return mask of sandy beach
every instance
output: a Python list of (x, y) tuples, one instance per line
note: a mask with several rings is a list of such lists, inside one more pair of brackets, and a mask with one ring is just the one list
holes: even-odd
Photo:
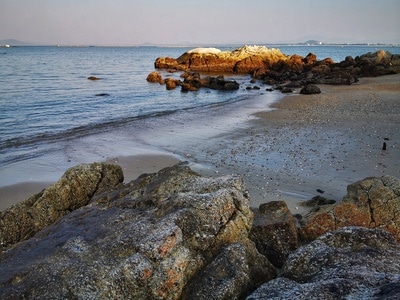
[[(341, 200), (346, 193), (347, 185), (367, 177), (389, 175), (400, 177), (400, 74), (374, 78), (362, 78), (357, 84), (342, 86), (321, 85), (322, 94), (306, 95), (292, 94), (273, 104), (274, 111), (261, 111), (255, 114), (256, 118), (250, 118), (232, 131), (216, 134), (213, 138), (196, 143), (190, 138), (186, 138), (186, 144), (182, 145), (178, 154), (182, 156), (187, 155), (189, 161), (197, 163), (201, 166), (212, 166), (208, 169), (198, 171), (208, 174), (212, 173), (239, 174), (243, 176), (250, 191), (252, 207), (273, 200), (285, 200), (293, 212), (302, 213), (301, 202), (319, 194), (330, 199)], [(164, 145), (165, 148), (176, 151), (176, 147)], [(387, 150), (382, 150), (384, 141), (387, 145)]]
[[(296, 211), (300, 201), (309, 199), (317, 194), (332, 199), (341, 200), (346, 193), (347, 184), (372, 176), (379, 177), (385, 175), (400, 176), (400, 75), (394, 75), (375, 78), (362, 78), (359, 83), (349, 86), (320, 86), (322, 93), (317, 95), (290, 95), (272, 106), (277, 109), (271, 112), (261, 112), (257, 114), (258, 120), (253, 121), (248, 134), (245, 132), (238, 136), (234, 136), (232, 140), (239, 141), (232, 152), (235, 156), (231, 156), (227, 150), (220, 153), (222, 162), (235, 166), (235, 161), (241, 160), (247, 167), (247, 171), (243, 174), (252, 192), (254, 204), (259, 204), (266, 200), (286, 200), (291, 206), (292, 211)], [(384, 142), (387, 146), (386, 150), (382, 150)], [(324, 191), (322, 195), (316, 189)]]
[[(259, 101), (237, 103), (232, 106), (211, 108), (212, 113), (205, 111), (194, 120), (188, 120), (183, 116), (171, 116), (157, 124), (143, 124), (140, 131), (137, 127), (124, 129), (124, 135), (134, 129), (133, 139), (141, 144), (141, 151), (135, 151), (133, 146), (120, 145), (125, 151), (115, 152), (118, 156), (113, 156), (115, 146), (102, 146), (109, 149), (100, 155), (76, 153), (76, 157), (83, 155), (85, 161), (69, 156), (61, 170), (78, 163), (92, 161), (106, 161), (119, 164), (124, 169), (125, 181), (131, 180), (143, 173), (153, 172), (186, 159), (193, 169), (206, 175), (239, 174), (243, 177), (250, 192), (252, 207), (273, 200), (285, 200), (293, 213), (302, 213), (301, 202), (319, 194), (327, 198), (339, 200), (346, 194), (346, 186), (352, 182), (371, 176), (390, 175), (400, 177), (400, 74), (374, 78), (363, 78), (357, 83), (350, 86), (319, 86), (323, 93), (316, 95), (299, 95), (297, 91), (272, 104)], [(44, 182), (26, 182), (0, 188), (1, 210), (39, 191), (48, 184), (48, 179)], [(107, 143), (107, 138), (87, 137), (75, 144)], [(146, 153), (146, 147), (157, 151)], [(381, 150), (384, 142), (387, 146), (386, 150)]]

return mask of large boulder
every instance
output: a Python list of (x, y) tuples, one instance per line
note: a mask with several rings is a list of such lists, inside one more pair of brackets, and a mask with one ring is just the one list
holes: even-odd
[(380, 229), (369, 229), (358, 227), (344, 227), (339, 230), (326, 234), (309, 244), (299, 248), (289, 256), (280, 276), (276, 279), (264, 284), (248, 297), (247, 300), (268, 299), (386, 299), (399, 299), (400, 293), (400, 246), (388, 232)]
[(321, 93), (321, 91), (319, 87), (315, 85), (309, 84), (307, 85), (301, 89), (300, 94), (317, 94)]
[(355, 67), (358, 67), (359, 76), (373, 76), (371, 77), (385, 75), (398, 73), (400, 70), (400, 55), (394, 55), (387, 51), (380, 50), (373, 53), (371, 52), (362, 55), (355, 58)]
[(240, 73), (248, 73), (256, 69), (263, 68), (267, 65), (271, 65), (280, 60), (286, 60), (288, 57), (282, 53), (279, 49), (269, 48), (262, 46), (244, 46), (230, 52), (228, 51), (223, 51), (213, 48), (197, 48), (186, 52), (176, 59), (162, 57), (155, 60), (155, 68), (164, 69), (188, 70), (198, 72)]
[(259, 70), (264, 68), (265, 64), (269, 64), (267, 63), (273, 64), (273, 61), (269, 62), (266, 62), (264, 57), (255, 55), (250, 55), (252, 56), (245, 57), (237, 61), (230, 70), (231, 71), (236, 74), (245, 74), (254, 72), (255, 70)]
[(236, 81), (232, 80), (226, 80), (222, 75), (215, 77), (208, 76), (202, 79), (202, 86), (212, 89), (217, 90), (227, 90), (225, 91), (234, 90), (238, 90), (240, 86)]
[(299, 246), (296, 221), (285, 202), (281, 201), (272, 201), (261, 205), (254, 213), (254, 219), (252, 228), (250, 232), (250, 239), (254, 241), (259, 252), (267, 257), (272, 264), (278, 268), (281, 268), (284, 264), (289, 254), (293, 252)]
[(182, 83), (181, 81), (176, 79), (171, 78), (167, 78), (163, 81), (165, 81), (167, 91), (168, 90), (174, 90), (176, 87), (181, 85)]
[(258, 252), (252, 243), (242, 243), (231, 244), (224, 248), (211, 264), (206, 267), (188, 283), (183, 292), (182, 299), (194, 299), (198, 300), (219, 299), (242, 299), (252, 291), (267, 280), (274, 279), (276, 272), (268, 260)]
[(305, 219), (305, 224), (300, 230), (301, 237), (305, 240), (310, 241), (327, 232), (346, 226), (360, 226), (370, 228), (381, 228), (391, 232), (396, 239), (400, 242), (400, 180), (391, 176), (385, 176), (378, 178), (372, 177), (359, 181), (348, 186), (347, 193), (342, 202), (334, 205), (329, 205), (318, 211), (309, 214)]
[[(153, 174), (144, 174), (137, 179), (114, 190), (94, 195), (91, 191), (88, 196), (89, 204), (66, 214), (59, 220), (38, 232), (35, 236), (7, 250), (0, 255), (0, 299), (26, 298), (33, 299), (52, 299), (56, 298), (73, 299), (180, 299), (184, 288), (188, 283), (197, 289), (196, 280), (208, 282), (204, 274), (212, 274), (216, 280), (208, 287), (219, 289), (235, 287), (235, 291), (218, 292), (227, 296), (214, 299), (238, 299), (246, 291), (254, 289), (256, 285), (276, 277), (275, 270), (265, 257), (259, 254), (248, 237), (254, 216), (249, 207), (249, 199), (242, 179), (234, 175), (215, 178), (201, 177), (182, 163)], [(82, 187), (87, 194), (86, 186), (91, 180), (81, 173)], [(67, 189), (71, 186), (68, 180), (60, 189)], [(185, 295), (195, 295), (195, 291), (186, 290)], [(203, 292), (208, 286), (198, 289)]]
[(358, 77), (375, 76), (400, 73), (400, 55), (381, 50), (374, 53), (368, 53), (354, 58), (348, 57), (342, 62), (336, 63), (329, 57), (319, 61), (314, 53), (310, 53), (305, 57), (295, 54), (291, 56), (283, 54), (280, 50), (263, 46), (246, 46), (230, 51), (223, 51), (213, 48), (197, 48), (186, 52), (176, 59), (166, 57), (156, 58), (155, 67), (160, 69), (181, 70), (186, 71), (243, 74), (250, 74), (255, 78), (262, 80), (266, 83), (276, 85), (289, 82), (297, 82), (302, 86), (309, 84), (332, 84), (336, 85), (351, 84), (358, 81)]
[(317, 61), (317, 56), (315, 54), (311, 53), (309, 53), (303, 60), (304, 63), (308, 65), (311, 65), (316, 63)]
[(87, 204), (91, 199), (95, 195), (114, 188), (123, 182), (124, 179), (122, 170), (120, 166), (101, 163), (96, 163), (92, 164), (83, 164), (69, 169), (65, 173), (56, 183), (45, 189), (42, 192), (31, 197), (25, 201), (19, 203), (0, 213), (0, 250), (4, 249), (18, 242), (28, 239), (43, 228), (53, 223), (71, 211), (79, 208)]
[(206, 76), (202, 78), (200, 74), (196, 72), (184, 72), (181, 76), (181, 78), (184, 78), (184, 82), (180, 84), (182, 91), (186, 92), (191, 91), (197, 91), (201, 88), (207, 88), (217, 90), (221, 90), (230, 91), (239, 89), (240, 85), (236, 81), (232, 80), (225, 80), (224, 76), (222, 75), (214, 77), (212, 76)]
[(148, 75), (146, 79), (148, 82), (155, 83), (162, 83), (162, 76), (159, 72), (155, 71), (154, 71), (149, 74)]
[(154, 64), (154, 67), (157, 69), (174, 69), (179, 70), (180, 68), (180, 67), (177, 62), (176, 59), (168, 57), (161, 57), (157, 58)]

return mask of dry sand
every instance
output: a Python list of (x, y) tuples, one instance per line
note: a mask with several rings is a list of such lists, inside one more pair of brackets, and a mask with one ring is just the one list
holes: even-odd
[[(120, 164), (124, 170), (126, 181), (133, 179), (143, 173), (155, 172), (164, 167), (172, 165), (180, 159), (189, 161), (195, 170), (206, 175), (238, 174), (243, 177), (250, 192), (252, 207), (273, 200), (285, 200), (293, 213), (303, 213), (300, 203), (318, 194), (339, 201), (346, 193), (346, 188), (348, 184), (370, 176), (390, 175), (400, 177), (400, 74), (374, 78), (362, 78), (359, 83), (348, 86), (335, 86), (319, 85), (323, 93), (316, 95), (289, 95), (272, 106), (276, 109), (268, 112), (268, 107), (256, 101), (234, 104), (234, 107), (218, 107), (198, 116), (196, 120), (188, 120), (175, 115), (155, 124), (148, 120), (149, 124), (143, 123), (141, 129), (130, 133), (128, 127), (123, 130), (134, 136), (135, 142), (139, 141), (150, 148), (161, 149), (165, 154), (138, 154), (115, 157), (108, 155), (103, 155), (105, 161)], [(46, 185), (43, 183), (29, 183), (0, 188), (1, 207), (23, 200), (27, 195), (39, 192)], [(96, 136), (85, 140), (90, 145), (99, 139), (103, 146), (108, 138), (103, 139)], [(130, 145), (124, 145), (127, 153), (133, 149)], [(382, 151), (384, 141), (387, 145), (387, 150)], [(238, 105), (249, 106), (238, 109)], [(325, 192), (320, 194), (317, 189)]]
[[(297, 211), (298, 203), (319, 194), (316, 189), (324, 191), (322, 196), (340, 201), (346, 193), (347, 185), (366, 177), (389, 175), (400, 177), (400, 74), (375, 78), (362, 78), (359, 83), (349, 86), (333, 86), (321, 85), (322, 94), (313, 95), (290, 95), (272, 106), (278, 110), (257, 113), (259, 119), (251, 122), (249, 129), (231, 135), (215, 154), (214, 162), (223, 170), (243, 174), (252, 195), (252, 205), (256, 206), (266, 201), (275, 200), (287, 200), (292, 211)], [(387, 150), (382, 151), (384, 141), (387, 145)]]

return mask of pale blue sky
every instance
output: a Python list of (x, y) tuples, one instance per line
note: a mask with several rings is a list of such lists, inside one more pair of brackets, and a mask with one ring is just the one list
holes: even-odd
[(367, 42), (400, 43), (400, 0), (248, 0), (244, 1), (228, 0), (148, 0), (144, 1), (134, 0), (0, 0), (0, 39), (7, 39), (11, 38), (25, 41), (49, 44), (122, 45), (132, 45), (147, 42), (162, 44), (192, 43), (203, 44), (256, 42), (261, 43), (296, 42), (312, 39), (317, 39), (327, 42)]

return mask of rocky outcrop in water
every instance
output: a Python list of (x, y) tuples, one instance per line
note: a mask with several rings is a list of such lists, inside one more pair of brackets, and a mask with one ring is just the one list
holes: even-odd
[(199, 48), (186, 52), (176, 59), (167, 57), (156, 58), (155, 69), (168, 69), (172, 71), (186, 71), (239, 74), (249, 74), (269, 85), (277, 85), (290, 82), (293, 86), (300, 87), (309, 84), (351, 84), (358, 81), (358, 77), (377, 76), (400, 73), (400, 55), (394, 55), (389, 52), (381, 50), (374, 53), (369, 53), (353, 58), (349, 56), (343, 62), (335, 63), (330, 57), (318, 61), (315, 54), (310, 53), (305, 57), (296, 54), (291, 56), (283, 54), (280, 50), (263, 46), (244, 46), (231, 52), (227, 51), (223, 52), (213, 48)]
[(270, 299), (356, 299), (399, 299), (400, 293), (400, 246), (389, 233), (380, 229), (369, 229), (358, 227), (345, 227), (340, 230), (328, 233), (307, 245), (300, 248), (290, 255), (279, 277), (264, 284), (248, 297), (247, 300)]
[(162, 81), (162, 77), (160, 73), (156, 71), (154, 71), (149, 74), (148, 75), (146, 79), (148, 82), (155, 83), (160, 83), (161, 85)]
[(221, 73), (248, 73), (259, 68), (263, 68), (266, 62), (276, 62), (282, 60), (286, 60), (287, 56), (282, 53), (279, 49), (271, 49), (264, 46), (244, 46), (231, 52), (227, 50), (223, 52), (214, 48), (197, 48), (186, 52), (176, 59), (165, 57), (156, 58), (155, 65), (155, 69), (173, 69), (181, 71), (208, 72)]
[(304, 220), (304, 224), (299, 231), (302, 239), (310, 241), (327, 232), (346, 226), (360, 226), (368, 228), (382, 228), (392, 233), (395, 238), (400, 242), (400, 180), (391, 176), (384, 176), (380, 178), (367, 178), (348, 186), (348, 191), (342, 202), (334, 205), (325, 205), (307, 215)]
[(172, 90), (179, 86), (181, 87), (181, 92), (197, 91), (201, 88), (207, 88), (217, 90), (235, 90), (239, 89), (239, 85), (236, 81), (232, 80), (225, 80), (224, 76), (221, 75), (216, 77), (209, 76), (201, 77), (200, 73), (189, 72), (185, 72), (179, 76), (185, 80), (182, 81), (178, 79), (169, 78), (163, 79), (160, 73), (155, 70), (148, 75), (147, 80), (149, 82), (165, 84), (167, 90)]

